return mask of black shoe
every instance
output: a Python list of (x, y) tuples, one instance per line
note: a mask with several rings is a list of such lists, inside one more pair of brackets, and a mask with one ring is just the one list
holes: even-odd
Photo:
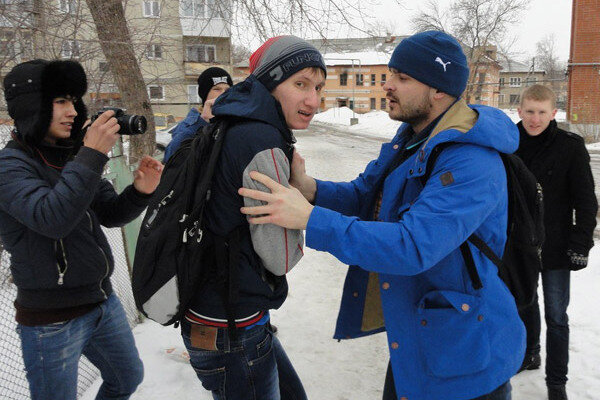
[(525, 370), (535, 370), (540, 368), (541, 364), (541, 358), (539, 353), (535, 353), (537, 354), (526, 354), (522, 364), (520, 368), (517, 373), (519, 373)]
[(549, 385), (548, 388), (548, 400), (568, 400), (567, 394), (566, 391), (566, 386), (564, 385), (553, 386)]

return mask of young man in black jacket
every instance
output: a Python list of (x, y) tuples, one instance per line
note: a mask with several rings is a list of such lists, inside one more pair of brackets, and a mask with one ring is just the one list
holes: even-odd
[(24, 363), (32, 399), (37, 400), (54, 399), (75, 400), (77, 395), (77, 373), (80, 356), (84, 355), (100, 370), (103, 382), (95, 399), (128, 399), (142, 380), (143, 369), (123, 307), (113, 291), (110, 280), (114, 262), (109, 245), (100, 225), (110, 227), (121, 226), (137, 217), (145, 207), (150, 194), (154, 191), (160, 179), (163, 164), (149, 157), (144, 157), (135, 173), (134, 183), (118, 195), (110, 183), (102, 178), (103, 169), (108, 159), (107, 155), (118, 138), (119, 125), (111, 110), (99, 116), (86, 132), (81, 129), (86, 119), (86, 110), (81, 98), (87, 90), (86, 74), (78, 62), (35, 60), (16, 65), (4, 78), (4, 87), (8, 110), (15, 123), (12, 139), (0, 154), (0, 237), (5, 248), (11, 255), (11, 273), (18, 292), (15, 302), (17, 327), (21, 340)]
[[(519, 114), (522, 120), (517, 124), (520, 132), (520, 145), (516, 153), (533, 173), (543, 188), (545, 217), (544, 218), (546, 238), (542, 253), (543, 272), (541, 272), (547, 333), (546, 381), (550, 400), (567, 400), (565, 385), (567, 381), (569, 332), (567, 311), (570, 287), (570, 272), (586, 267), (589, 251), (593, 245), (593, 233), (596, 225), (597, 201), (594, 191), (594, 182), (590, 167), (590, 158), (582, 138), (576, 134), (559, 129), (554, 118), (557, 111), (555, 105), (555, 95), (547, 86), (535, 85), (528, 88), (522, 93)], [(534, 303), (520, 312), (527, 329), (527, 351), (520, 371), (540, 368), (540, 314), (537, 296)]]

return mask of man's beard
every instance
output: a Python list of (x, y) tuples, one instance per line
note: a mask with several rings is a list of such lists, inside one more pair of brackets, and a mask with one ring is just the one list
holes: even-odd
[(407, 104), (405, 103), (401, 105), (397, 98), (392, 96), (391, 98), (396, 101), (396, 106), (394, 110), (390, 109), (389, 115), (391, 119), (405, 122), (413, 126), (419, 124), (419, 123), (428, 119), (432, 106), (427, 95), (421, 97), (419, 102), (415, 104)]

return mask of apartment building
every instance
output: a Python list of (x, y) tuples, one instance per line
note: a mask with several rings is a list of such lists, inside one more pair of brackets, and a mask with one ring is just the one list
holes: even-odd
[(534, 67), (532, 63), (519, 62), (515, 60), (503, 60), (501, 63), (502, 69), (500, 70), (499, 85), (500, 92), (499, 95), (499, 108), (515, 108), (519, 106), (521, 93), (527, 87), (538, 83), (542, 84), (546, 84), (546, 71)]
[[(231, 52), (230, 15), (223, 14), (231, 7), (221, 7), (226, 0), (131, 0), (124, 3), (131, 41), (146, 85), (154, 113), (172, 114), (177, 118), (184, 118), (190, 107), (199, 106), (196, 78), (203, 70), (211, 66), (218, 66), (231, 72)], [(120, 93), (115, 84), (99, 44), (94, 23), (84, 0), (3, 0), (0, 6), (0, 78), (17, 63), (33, 58), (62, 59), (75, 59), (82, 63), (88, 76), (89, 107), (92, 111), (103, 106), (120, 106)], [(6, 117), (6, 106), (0, 103), (0, 118)]]

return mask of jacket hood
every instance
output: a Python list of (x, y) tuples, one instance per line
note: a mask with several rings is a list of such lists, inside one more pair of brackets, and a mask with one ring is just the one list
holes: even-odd
[(255, 76), (251, 75), (245, 80), (235, 85), (227, 91), (218, 97), (213, 106), (212, 112), (216, 117), (223, 116), (230, 116), (259, 121), (272, 125), (285, 134), (289, 135), (290, 130), (287, 126), (281, 110), (281, 105)]
[(467, 105), (464, 100), (460, 100), (450, 108), (435, 127), (424, 147), (430, 149), (441, 142), (452, 142), (469, 143), (491, 148), (503, 153), (513, 153), (519, 146), (519, 132), (517, 127), (503, 111), (492, 107), (479, 105)]
[(75, 108), (77, 113), (72, 130), (71, 141), (77, 144), (82, 140), (83, 135), (81, 129), (87, 118), (87, 110), (81, 98), (87, 92), (87, 81), (85, 73), (82, 67), (78, 62), (61, 60), (51, 61), (39, 59), (18, 64), (5, 76), (4, 83), (5, 95), (9, 114), (15, 122), (15, 136), (21, 141), (30, 146), (37, 146), (47, 134), (53, 114), (53, 98), (68, 95), (76, 99)]

